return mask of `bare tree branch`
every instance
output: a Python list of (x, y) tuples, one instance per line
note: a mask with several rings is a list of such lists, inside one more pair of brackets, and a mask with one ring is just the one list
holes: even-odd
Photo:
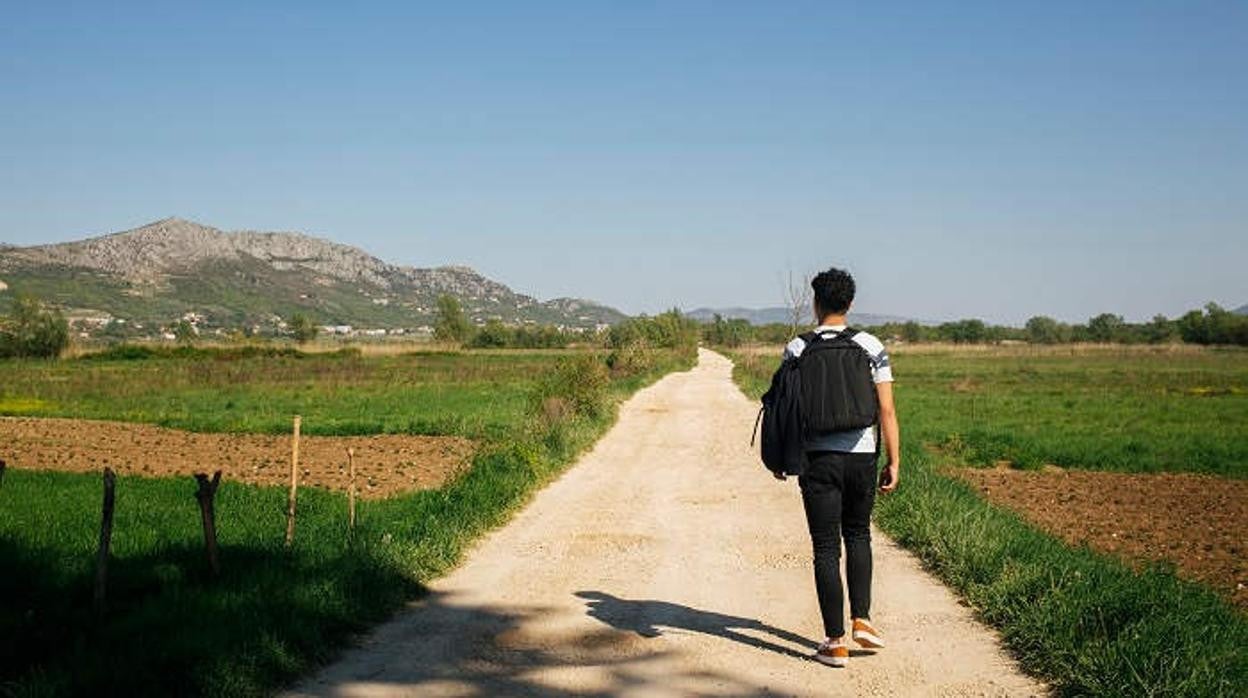
[(803, 320), (809, 317), (812, 311), (811, 304), (811, 297), (810, 274), (797, 274), (790, 265), (782, 279), (785, 300), (790, 316), (790, 337), (798, 334), (799, 328), (804, 324)]

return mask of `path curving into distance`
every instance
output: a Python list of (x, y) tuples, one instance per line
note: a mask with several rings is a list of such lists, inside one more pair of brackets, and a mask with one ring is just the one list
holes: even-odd
[(719, 354), (701, 349), (695, 370), (668, 376), (623, 404), (618, 422), (590, 453), (544, 490), (506, 526), (485, 537), (454, 572), (431, 584), (431, 593), (372, 632), (335, 662), (293, 689), (298, 696), (444, 696), (573, 695), (581, 696), (754, 695), (961, 696), (1044, 695), (1045, 687), (1022, 674), (989, 631), (911, 556), (876, 530), (873, 616), (890, 645), (875, 655), (855, 652), (847, 669), (831, 669), (808, 659), (821, 637), (807, 534), (796, 482), (778, 483), (764, 470), (748, 443), (756, 408), (731, 382), (731, 363)]

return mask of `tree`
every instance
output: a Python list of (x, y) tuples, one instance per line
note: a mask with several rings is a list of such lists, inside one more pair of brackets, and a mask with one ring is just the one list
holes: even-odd
[(903, 341), (908, 342), (918, 342), (923, 340), (924, 336), (924, 329), (917, 321), (908, 321), (901, 326), (900, 335)]
[(703, 328), (703, 334), (709, 344), (734, 348), (739, 346), (749, 338), (751, 330), (749, 322), (741, 318), (724, 319), (720, 314), (716, 313), (712, 322)]
[(38, 300), (29, 296), (20, 296), (16, 300), (8, 320), (0, 320), (0, 356), (56, 358), (67, 348), (69, 341), (68, 323), (59, 311), (44, 310)]
[(1175, 323), (1167, 319), (1165, 315), (1157, 314), (1152, 320), (1144, 329), (1144, 335), (1147, 341), (1151, 343), (1166, 343), (1171, 341), (1177, 336), (1177, 328)]
[(434, 336), (438, 341), (461, 343), (465, 342), (472, 332), (472, 328), (465, 315), (459, 302), (455, 297), (448, 294), (442, 294), (437, 301), (437, 314), (434, 331)]
[(1203, 344), (1229, 344), (1248, 345), (1248, 316), (1241, 316), (1224, 309), (1215, 303), (1208, 303), (1203, 313), (1199, 310), (1193, 310), (1184, 315), (1176, 321), (1177, 328), (1183, 341)]
[(178, 321), (172, 330), (178, 344), (191, 345), (198, 334), (197, 330), (191, 322), (184, 318)]
[(966, 319), (955, 322), (947, 322), (942, 324), (937, 328), (942, 338), (957, 343), (973, 343), (985, 341), (987, 337), (987, 329), (985, 323), (978, 319)]
[(291, 318), (289, 324), (289, 329), (298, 344), (304, 344), (311, 341), (317, 336), (319, 329), (307, 316), (301, 313), (295, 313)]
[(803, 325), (805, 320), (813, 315), (811, 277), (807, 275), (796, 276), (791, 266), (787, 272), (787, 278), (784, 284), (784, 292), (786, 303), (789, 313), (789, 336), (795, 336)]
[(472, 337), (470, 345), (475, 348), (504, 348), (512, 344), (512, 333), (499, 319), (490, 319), (483, 328)]
[(1103, 313), (1090, 319), (1087, 326), (1089, 338), (1095, 342), (1112, 342), (1122, 338), (1125, 321), (1121, 316), (1109, 313)]
[(1044, 344), (1054, 344), (1069, 341), (1070, 337), (1070, 328), (1054, 319), (1046, 316), (1035, 316), (1026, 321), (1025, 328), (1028, 341), (1033, 343)]

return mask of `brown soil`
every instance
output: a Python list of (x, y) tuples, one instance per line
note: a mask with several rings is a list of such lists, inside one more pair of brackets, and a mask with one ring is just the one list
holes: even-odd
[(988, 500), (1016, 511), (1034, 524), (1075, 545), (1086, 544), (1096, 550), (1118, 555), (1135, 564), (1157, 561), (1173, 562), (1180, 577), (1204, 583), (1242, 609), (1248, 611), (1248, 545), (1243, 532), (1248, 529), (1248, 481), (1182, 473), (1140, 474), (1061, 470), (1051, 466), (1042, 472), (999, 468), (991, 469), (958, 469), (952, 472), (976, 487)]
[[(223, 470), (223, 479), (263, 485), (288, 484), (290, 475), (291, 436), (195, 433), (133, 423), (70, 419), (0, 418), (0, 458), (16, 468), (88, 472), (110, 467), (120, 474), (152, 476), (185, 475)], [(347, 448), (354, 448), (357, 486), (362, 497), (381, 498), (407, 491), (438, 487), (466, 467), (475, 446), (464, 438), (397, 435), (346, 437), (304, 436), (300, 439), (300, 483), (345, 491), (348, 485)]]

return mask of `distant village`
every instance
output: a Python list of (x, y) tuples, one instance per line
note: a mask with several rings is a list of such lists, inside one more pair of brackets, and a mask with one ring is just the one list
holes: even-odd
[[(213, 323), (204, 313), (189, 311), (168, 323), (157, 324), (134, 321), (104, 313), (88, 311), (71, 311), (64, 314), (74, 337), (81, 340), (99, 340), (118, 339), (175, 342), (191, 338), (230, 340), (242, 337), (263, 337), (272, 338), (292, 335), (288, 320), (272, 314), (264, 322), (232, 327)], [(401, 338), (419, 341), (433, 339), (434, 329), (429, 323), (407, 327), (361, 327), (350, 324), (326, 324), (317, 326), (319, 336), (347, 339), (381, 340), (388, 338)], [(605, 331), (611, 326), (606, 323), (597, 323), (592, 326), (567, 326), (560, 324), (553, 325), (558, 331), (596, 333)], [(509, 327), (539, 327), (540, 323), (530, 320), (503, 324)], [(484, 327), (489, 322), (500, 318), (473, 317), (471, 321), (476, 327)]]

